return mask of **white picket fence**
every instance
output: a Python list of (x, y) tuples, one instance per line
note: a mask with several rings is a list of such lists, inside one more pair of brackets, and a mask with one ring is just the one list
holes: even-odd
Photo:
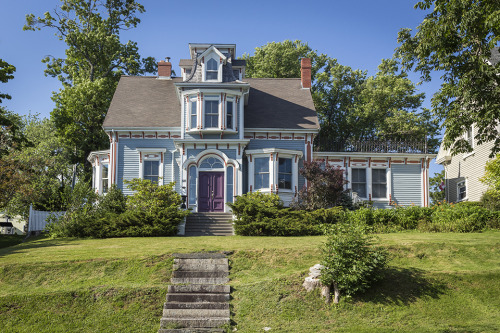
[(47, 219), (50, 215), (54, 215), (58, 217), (65, 214), (65, 211), (57, 212), (42, 211), (34, 210), (31, 204), (30, 206), (29, 217), (28, 229), (28, 233), (35, 232), (43, 231), (47, 225)]

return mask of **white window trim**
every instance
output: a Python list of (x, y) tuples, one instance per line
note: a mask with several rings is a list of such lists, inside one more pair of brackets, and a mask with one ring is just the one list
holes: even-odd
[[(206, 130), (215, 130), (220, 131), (221, 129), (221, 104), (220, 96), (210, 95), (206, 96), (204, 96), (202, 104), (202, 124), (201, 129)], [(206, 116), (205, 106), (207, 101), (217, 101), (218, 103), (218, 109), (217, 107), (218, 113), (218, 127), (205, 127), (205, 114)]]
[[(468, 186), (468, 181), (466, 177), (464, 180), (458, 182), (456, 186), (457, 192), (456, 190), (457, 195), (456, 196), (457, 202), (468, 201), (468, 193), (469, 195)], [(463, 183), (465, 188), (465, 192), (466, 196), (462, 199), (459, 198), (460, 192), (460, 184), (461, 184)]]
[[(140, 155), (139, 166), (139, 178), (144, 180), (144, 169), (143, 162), (146, 160), (160, 161), (159, 166), (159, 178), (158, 185), (165, 185), (164, 172), (164, 167), (166, 148), (135, 148)], [(146, 156), (150, 154), (158, 154), (158, 157), (152, 157)]]
[[(188, 112), (188, 117), (189, 129), (192, 130), (197, 130), (200, 122), (199, 111), (200, 107), (199, 106), (198, 96), (190, 96), (188, 99), (188, 108), (187, 106)], [(192, 124), (191, 122), (192, 110), (192, 103), (196, 101), (196, 124)]]
[[(264, 148), (266, 149), (248, 150), (246, 151), (249, 168), (248, 172), (249, 182), (248, 181), (249, 190), (267, 193), (271, 192), (276, 193), (294, 193), (296, 188), (298, 190), (298, 164), (303, 155), (303, 151), (294, 150), (271, 148)], [(269, 159), (269, 183), (267, 188), (255, 189), (255, 159), (264, 157)], [(278, 189), (279, 158), (288, 158), (292, 159), (292, 189)]]
[[(202, 64), (202, 81), (205, 82), (222, 82), (222, 77), (223, 65), (220, 60), (220, 56), (218, 55), (215, 52), (205, 57), (204, 61)], [(217, 79), (215, 80), (208, 80), (206, 77), (206, 71), (207, 73), (206, 65), (210, 59), (212, 59), (216, 61), (218, 67), (217, 72)]]
[(352, 169), (364, 169), (365, 171), (365, 187), (366, 197), (364, 197), (360, 196), (358, 192), (356, 192), (360, 199), (368, 200), (371, 192), (371, 172), (367, 172), (368, 167), (361, 166), (359, 167), (349, 167), (348, 174), (348, 183), (350, 186), (350, 190), (354, 192), (352, 186), (353, 182), (352, 180), (352, 176), (353, 172)]

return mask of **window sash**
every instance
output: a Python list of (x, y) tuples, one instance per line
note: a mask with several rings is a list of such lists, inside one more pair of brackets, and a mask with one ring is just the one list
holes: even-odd
[(387, 173), (385, 169), (372, 169), (372, 196), (375, 198), (386, 198), (387, 196)]
[(196, 184), (197, 178), (196, 167), (192, 165), (189, 169), (189, 197), (188, 204), (192, 205), (196, 204)]
[(255, 158), (254, 169), (254, 182), (255, 190), (261, 189), (264, 188), (269, 188), (269, 159), (267, 158)]
[(281, 189), (292, 189), (292, 159), (288, 158), (279, 158), (278, 173), (278, 188)]
[(228, 101), (226, 105), (226, 127), (230, 129), (234, 128), (233, 127), (233, 112), (234, 104), (232, 101)]
[(147, 179), (151, 181), (151, 182), (155, 182), (158, 183), (159, 179), (159, 171), (160, 161), (147, 161), (147, 160), (143, 162), (143, 179)]
[(352, 186), (351, 184), (352, 191), (357, 193), (360, 197), (365, 198), (367, 197), (366, 184), (366, 169), (360, 168), (354, 168), (350, 171), (352, 172), (351, 182)]
[(101, 177), (102, 189), (103, 193), (107, 193), (108, 192), (109, 182), (109, 170), (108, 166), (104, 165), (103, 164), (101, 171)]
[(212, 58), (213, 59), (208, 60), (206, 66), (205, 80), (217, 80), (218, 78), (218, 74), (217, 61)]
[(232, 166), (228, 166), (226, 172), (226, 178), (227, 176), (226, 183), (226, 202), (233, 203), (233, 168)]
[(205, 100), (205, 128), (219, 128), (219, 121), (218, 123), (219, 117), (219, 105), (218, 101), (211, 100), (207, 100), (206, 102)]
[(458, 200), (460, 201), (466, 198), (466, 194), (467, 194), (465, 181), (462, 181), (457, 184), (458, 194)]
[(198, 101), (194, 100), (189, 104), (191, 104), (190, 115), (190, 127), (196, 129), (197, 127), (197, 102)]

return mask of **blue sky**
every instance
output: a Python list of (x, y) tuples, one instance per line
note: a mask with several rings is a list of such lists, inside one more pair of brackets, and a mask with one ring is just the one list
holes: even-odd
[[(146, 12), (140, 16), (142, 21), (138, 28), (122, 33), (121, 39), (137, 41), (142, 56), (151, 56), (161, 59), (170, 56), (176, 72), (180, 73), (178, 66), (179, 59), (188, 57), (188, 43), (236, 43), (238, 56), (244, 53), (252, 54), (255, 48), (272, 41), (301, 40), (317, 51), (338, 59), (339, 63), (368, 71), (370, 75), (374, 74), (382, 58), (391, 58), (397, 45), (396, 37), (399, 30), (406, 27), (414, 29), (424, 18), (425, 12), (412, 8), (418, 0), (362, 0), (340, 1), (333, 0), (311, 1), (287, 1), (267, 0), (222, 2), (208, 1), (164, 1), (144, 0), (139, 2), (145, 6)], [(6, 84), (1, 84), (0, 91), (10, 94), (13, 100), (4, 101), (2, 105), (19, 114), (37, 113), (48, 118), (54, 105), (50, 98), (52, 92), (61, 88), (58, 79), (44, 76), (45, 65), (40, 60), (48, 55), (64, 57), (65, 44), (54, 35), (55, 31), (46, 29), (34, 32), (22, 30), (26, 14), (32, 13), (39, 16), (61, 4), (58, 0), (19, 0), (4, 2), (0, 16), (0, 58), (17, 67), (15, 78)], [(430, 108), (430, 96), (439, 89), (438, 76), (434, 82), (420, 86), (427, 98), (424, 106)], [(440, 171), (440, 166), (433, 166), (432, 171)], [(416, 83), (418, 76), (414, 74), (410, 76)]]

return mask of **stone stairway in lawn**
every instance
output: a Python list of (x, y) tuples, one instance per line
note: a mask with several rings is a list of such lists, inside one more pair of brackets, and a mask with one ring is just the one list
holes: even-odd
[(185, 236), (229, 236), (234, 234), (232, 223), (232, 213), (224, 213), (212, 212), (210, 213), (191, 213), (186, 219), (185, 232)]
[(164, 306), (159, 333), (184, 333), (207, 332), (225, 332), (220, 327), (230, 323), (229, 297), (230, 293), (229, 278), (228, 258), (223, 254), (219, 253), (194, 253), (190, 254), (175, 254), (173, 273)]

